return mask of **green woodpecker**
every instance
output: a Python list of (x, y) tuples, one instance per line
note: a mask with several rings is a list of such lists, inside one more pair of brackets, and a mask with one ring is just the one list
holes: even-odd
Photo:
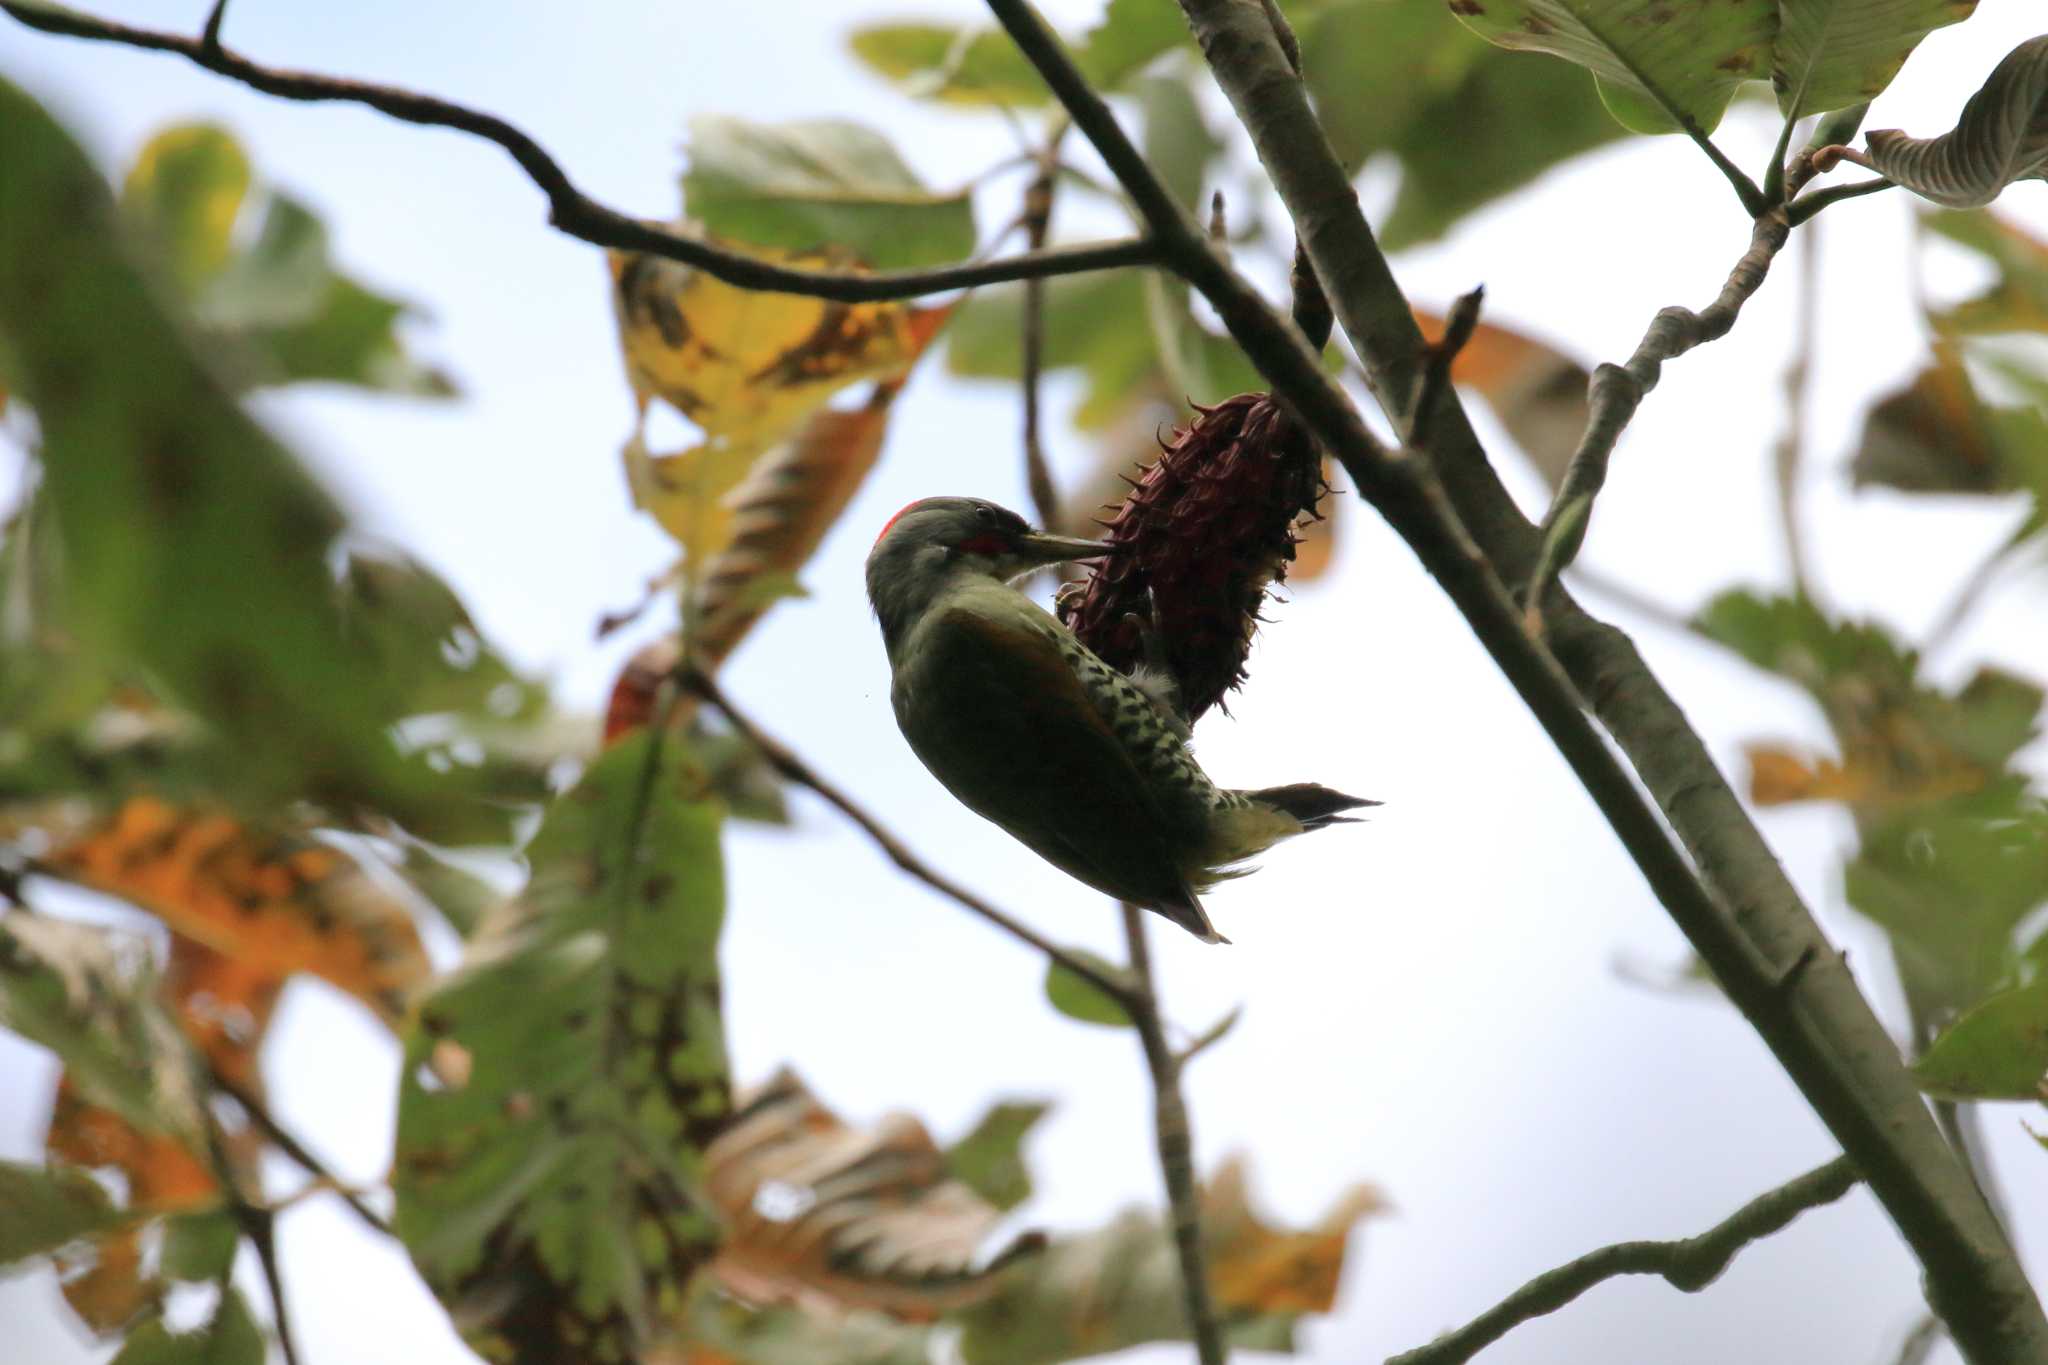
[(892, 704), (900, 727), (917, 756), (955, 797), (1075, 878), (1109, 895), (1159, 913), (1208, 942), (1221, 942), (1198, 896), (1278, 840), (1343, 820), (1342, 812), (1373, 803), (1309, 783), (1242, 791), (1218, 788), (1193, 758), (1169, 680), (1141, 668), (1128, 677), (1106, 665), (1064, 625), (1010, 584), (1040, 567), (1103, 556), (1103, 544), (1036, 532), (1018, 515), (980, 499), (941, 497), (913, 502), (885, 525), (866, 561), (866, 582), (892, 667)]

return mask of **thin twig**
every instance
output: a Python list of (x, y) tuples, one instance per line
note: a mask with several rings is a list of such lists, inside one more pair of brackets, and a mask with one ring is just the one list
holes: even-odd
[(1942, 1339), (1943, 1331), (1940, 1319), (1928, 1313), (1910, 1330), (1902, 1341), (1893, 1365), (1925, 1365)]
[(1446, 317), (1443, 336), (1427, 348), (1411, 410), (1414, 415), (1407, 442), (1415, 450), (1428, 450), (1433, 417), (1450, 386), (1452, 367), (1477, 327), (1484, 298), (1484, 287), (1480, 286), (1457, 298)]
[(1522, 1323), (1560, 1309), (1597, 1284), (1621, 1274), (1656, 1274), (1684, 1293), (1698, 1292), (1716, 1279), (1744, 1246), (1782, 1230), (1803, 1212), (1839, 1199), (1861, 1179), (1848, 1157), (1842, 1156), (1753, 1200), (1718, 1225), (1695, 1237), (1666, 1241), (1632, 1241), (1604, 1247), (1536, 1277), (1469, 1324), (1429, 1344), (1391, 1358), (1387, 1365), (1460, 1365)]
[(756, 747), (769, 764), (786, 778), (812, 790), (858, 825), (900, 869), (1032, 947), (1131, 1011), (1136, 1008), (1137, 994), (1132, 983), (1112, 977), (923, 863), (910, 849), (856, 803), (815, 772), (785, 746), (766, 735), (736, 708), (716, 682), (699, 668), (685, 664), (678, 681), (722, 712), (740, 736)]
[(396, 1236), (391, 1225), (357, 1196), (277, 1120), (255, 1096), (223, 1073), (210, 1059), (205, 1059), (211, 1086), (234, 1101), (258, 1131), (287, 1157), (324, 1187), (332, 1190), (368, 1227), (387, 1236)]
[[(1762, 284), (1791, 231), (1788, 210), (1782, 205), (1761, 213), (1753, 224), (1751, 244), (1735, 264), (1715, 301), (1697, 312), (1677, 305), (1659, 310), (1626, 366), (1603, 363), (1595, 370), (1590, 386), (1588, 423), (1543, 521), (1539, 552), (1523, 595), (1533, 621), (1558, 572), (1572, 561), (1582, 543), (1592, 508), (1605, 480), (1611, 453), (1646, 394), (1658, 384), (1663, 364), (1730, 332), (1745, 303)], [(1787, 178), (1786, 193), (1795, 195), (1813, 175), (1811, 158), (1801, 157)]]
[[(290, 1319), (274, 1236), (275, 1214), (244, 1192), (220, 1126), (209, 1117), (204, 1120), (205, 1134), (216, 1182), (241, 1235), (247, 1238), (255, 1249), (273, 1306), (273, 1320), (286, 1365), (299, 1365), (299, 1357)], [(210, 1059), (204, 1059), (208, 1071), (216, 1071)], [(232, 1266), (223, 1274), (223, 1292)]]
[(214, 0), (204, 24), (200, 41), (202, 50), (211, 53), (219, 53), (221, 49), (221, 33), (227, 7), (228, 0)]
[(1801, 598), (1812, 598), (1812, 579), (1800, 523), (1799, 480), (1807, 441), (1809, 388), (1817, 339), (1821, 236), (1818, 225), (1803, 235), (1798, 260), (1797, 321), (1792, 353), (1782, 383), (1786, 409), (1786, 429), (1774, 448), (1774, 467), (1782, 536), (1794, 589)]
[[(1045, 324), (1046, 280), (1037, 278), (1024, 281), (1020, 330), (1021, 380), (1023, 392), (1023, 444), (1028, 490), (1040, 525), (1051, 530), (1059, 527), (1059, 502), (1041, 438), (1041, 387)], [(1058, 150), (1071, 124), (1061, 115), (1037, 156), (1037, 172), (1026, 187), (1022, 215), (1029, 251), (1043, 251), (1048, 240), (1059, 169)]]
[(582, 194), (559, 163), (526, 133), (502, 118), (431, 96), (388, 86), (264, 66), (208, 40), (130, 26), (77, 13), (0, 0), (0, 8), (23, 24), (44, 32), (182, 55), (199, 66), (268, 94), (295, 101), (361, 103), (405, 122), (456, 130), (486, 139), (504, 149), (547, 197), (553, 226), (591, 244), (675, 259), (741, 288), (798, 294), (846, 302), (891, 300), (993, 283), (1157, 263), (1158, 248), (1145, 238), (1053, 248), (1017, 257), (923, 269), (868, 273), (800, 269), (778, 265), (616, 211)]
[(1171, 1210), (1172, 1229), (1180, 1266), (1184, 1306), (1199, 1365), (1223, 1365), (1228, 1353), (1210, 1291), (1201, 1223), (1200, 1195), (1194, 1171), (1191, 1127), (1180, 1085), (1180, 1062), (1168, 1044), (1161, 1019), (1142, 910), (1126, 902), (1121, 906), (1131, 975), (1135, 984), (1128, 1010), (1139, 1037), (1154, 1086), (1157, 1151)]
[(1921, 644), (1922, 653), (1930, 655), (1946, 647), (1981, 604), (2006, 566), (2010, 555), (2020, 542), (2017, 536), (2002, 541), (1973, 568), (1952, 599), (1929, 629)]

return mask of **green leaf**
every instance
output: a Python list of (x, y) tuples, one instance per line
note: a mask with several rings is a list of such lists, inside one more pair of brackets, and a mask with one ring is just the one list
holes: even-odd
[[(992, 26), (958, 26), (930, 23), (885, 23), (859, 27), (848, 40), (854, 55), (871, 69), (902, 87), (906, 94), (966, 107), (1025, 109), (1050, 105), (1052, 94), (1006, 33)], [(1191, 43), (1187, 26), (1175, 7), (1150, 0), (1110, 0), (1101, 18), (1080, 42), (1067, 44), (1077, 66), (1095, 89), (1115, 92), (1164, 53)]]
[[(1091, 1024), (1122, 1027), (1131, 1025), (1130, 1017), (1119, 1002), (1106, 995), (1092, 983), (1057, 962), (1051, 962), (1045, 980), (1045, 993), (1055, 1009), (1073, 1019)], [(1123, 975), (1124, 969), (1090, 952), (1072, 948), (1071, 954), (1113, 980)]]
[(1021, 1154), (1022, 1141), (1051, 1108), (1047, 1101), (1008, 1101), (995, 1104), (969, 1133), (945, 1152), (947, 1172), (1004, 1212), (1024, 1202), (1032, 1192), (1031, 1176)]
[(196, 1150), (204, 1150), (200, 1091), (183, 1035), (157, 1002), (155, 974), (145, 942), (113, 931), (16, 911), (0, 916), (0, 1025), (50, 1049), (64, 1062), (67, 1076), (89, 1102), (110, 1108), (139, 1130), (182, 1138)]
[(225, 1289), (209, 1324), (198, 1332), (172, 1333), (160, 1319), (151, 1319), (132, 1331), (112, 1365), (263, 1365), (268, 1350), (264, 1338), (238, 1290)]
[(1223, 145), (1212, 131), (1186, 81), (1163, 76), (1139, 78), (1132, 86), (1144, 121), (1143, 153), (1172, 195), (1185, 206), (1204, 214), (1203, 192), (1211, 163), (1222, 153)]
[[(170, 258), (173, 278), (211, 340), (223, 349), (222, 372), (244, 387), (299, 381), (331, 381), (417, 396), (442, 397), (455, 392), (445, 374), (416, 362), (402, 347), (395, 327), (408, 309), (337, 272), (329, 260), (326, 228), (310, 210), (286, 196), (265, 190), (250, 198), (251, 174), (246, 156), (228, 132), (212, 125), (178, 125), (159, 133), (143, 150), (124, 187), (121, 206), (126, 217)], [(253, 214), (261, 220), (248, 246), (237, 245), (233, 232), (240, 219)]]
[(718, 804), (703, 798), (709, 781), (684, 744), (642, 731), (614, 743), (549, 811), (527, 854), (533, 873), (523, 896), (489, 919), (470, 943), (463, 965), (422, 1002), (401, 1088), (395, 1170), (396, 1228), (425, 1277), (481, 1349), (517, 1329), (520, 1350), (546, 1359), (633, 1357), (719, 1243), (719, 1225), (697, 1186), (703, 1147), (731, 1109), (716, 952), (724, 914)]
[(0, 87), (0, 139), (11, 149), (8, 192), (0, 198), (0, 329), (42, 428), (43, 484), (66, 571), (63, 628), (84, 659), (103, 669), (146, 673), (160, 695), (210, 726), (220, 742), (222, 790), (257, 804), (309, 796), (335, 807), (373, 806), (402, 818), (454, 804), (467, 785), (461, 771), (439, 774), (395, 748), (388, 727), (412, 711), (400, 688), (346, 639), (326, 555), (343, 521), (331, 498), (271, 436), (239, 409), (119, 246), (104, 186), (78, 149), (38, 107), (10, 87)]
[(1627, 135), (1567, 63), (1502, 51), (1485, 52), (1447, 92), (1426, 99), (1394, 144), (1402, 168), (1399, 190), (1379, 236), (1385, 249), (1396, 250), (1435, 239), (1465, 215), (1529, 183), (1554, 166)]
[(861, 125), (843, 120), (811, 120), (768, 126), (727, 117), (703, 117), (692, 121), (688, 169), (683, 178), (686, 213), (713, 235), (759, 245), (801, 250), (830, 246), (844, 247), (878, 270), (953, 263), (972, 254), (976, 236), (971, 199), (966, 189), (939, 194), (926, 188), (884, 137)]
[(2029, 985), (1994, 995), (1968, 1012), (1939, 1036), (1912, 1068), (1924, 1089), (1940, 1098), (1959, 1099), (2040, 1099), (2044, 1075), (2048, 1075), (2048, 979), (2038, 979)]
[(1871, 99), (1887, 87), (1911, 52), (1930, 31), (1968, 18), (1977, 0), (1778, 0), (1779, 30), (1772, 52), (1771, 78), (1781, 111), (1789, 118), (1837, 110)]
[(146, 144), (126, 178), (121, 197), (123, 211), (153, 240), (176, 283), (190, 295), (224, 268), (230, 256), (232, 232), (252, 182), (251, 166), (240, 146), (224, 128), (208, 124), (186, 124), (163, 130)]
[(2010, 184), (2023, 179), (2048, 177), (2048, 35), (2020, 44), (1997, 65), (1978, 92), (1967, 101), (1953, 131), (1931, 138), (1912, 138), (1898, 130), (1878, 130), (1865, 135), (1870, 164), (1883, 175), (1923, 197), (1952, 208), (1971, 208), (1990, 203)]
[(853, 31), (848, 42), (855, 56), (875, 72), (901, 85), (906, 94), (966, 106), (1033, 107), (1050, 103), (1051, 93), (1005, 33), (992, 27), (966, 28), (927, 23), (891, 23), (864, 26)]
[(1779, 20), (1775, 0), (1482, 0), (1453, 0), (1451, 9), (1470, 27), (1501, 47), (1551, 53), (1591, 70), (1599, 80), (1602, 97), (1615, 118), (1635, 132), (1677, 132), (1688, 120), (1703, 132), (1712, 132), (1739, 84), (1765, 76)]
[(176, 1215), (165, 1219), (161, 1264), (163, 1273), (176, 1279), (195, 1282), (209, 1282), (223, 1279), (231, 1269), (240, 1244), (241, 1228), (234, 1212), (226, 1207), (201, 1212)]
[(2016, 782), (2005, 782), (1978, 794), (1899, 814), (1873, 827), (1844, 873), (1848, 903), (1891, 933), (1903, 970), (1945, 1004), (1969, 1008), (2009, 976), (2015, 964), (2014, 931), (2048, 899), (2048, 810), (2022, 796)]
[(1882, 486), (1915, 493), (2000, 495), (2026, 491), (2034, 496), (2036, 513), (2022, 535), (2038, 529), (2048, 504), (2048, 421), (2039, 407), (1998, 408), (1982, 402), (1957, 350), (1938, 346), (1936, 360), (1906, 385), (1880, 399), (1870, 410), (1850, 468), (1856, 484)]
[(15, 1162), (0, 1162), (0, 1270), (37, 1255), (46, 1255), (72, 1243), (112, 1229), (126, 1220), (112, 1205), (100, 1183), (80, 1171), (67, 1168), (47, 1168)]
[[(1427, 104), (1455, 109), (1451, 97), (1473, 64), (1490, 55), (1511, 59), (1511, 54), (1497, 53), (1458, 23), (1447, 6), (1403, 0), (1345, 0), (1309, 17), (1300, 31), (1304, 79), (1314, 97), (1321, 122), (1341, 163), (1354, 174), (1372, 154), (1393, 149), (1412, 134)], [(1574, 73), (1573, 82), (1587, 102), (1599, 106)], [(1488, 125), (1495, 134), (1511, 132), (1506, 125)]]

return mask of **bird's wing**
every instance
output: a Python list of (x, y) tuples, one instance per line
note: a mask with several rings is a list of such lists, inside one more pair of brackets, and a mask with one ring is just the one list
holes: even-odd
[[(1216, 936), (1174, 852), (1201, 837), (1199, 806), (1172, 811), (1137, 766), (1130, 739), (1139, 718), (1104, 713), (1060, 648), (1058, 625), (996, 616), (964, 606), (948, 610), (928, 639), (938, 642), (928, 665), (943, 679), (944, 707), (913, 697), (911, 707), (932, 706), (918, 717), (919, 756), (957, 797), (1064, 869), (1098, 889), (1161, 913), (1205, 939)], [(1129, 689), (1136, 706), (1151, 706), (1135, 689)]]

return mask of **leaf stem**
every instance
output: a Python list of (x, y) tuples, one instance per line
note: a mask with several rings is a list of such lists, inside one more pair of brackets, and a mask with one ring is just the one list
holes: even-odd
[(1519, 1325), (1562, 1308), (1593, 1287), (1615, 1276), (1654, 1273), (1682, 1292), (1696, 1293), (1714, 1281), (1745, 1246), (1782, 1230), (1803, 1212), (1838, 1200), (1861, 1179), (1848, 1157), (1841, 1156), (1755, 1199), (1706, 1232), (1690, 1238), (1662, 1241), (1634, 1241), (1609, 1245), (1535, 1277), (1510, 1296), (1463, 1327), (1425, 1346), (1392, 1357), (1386, 1365), (1461, 1365)]

